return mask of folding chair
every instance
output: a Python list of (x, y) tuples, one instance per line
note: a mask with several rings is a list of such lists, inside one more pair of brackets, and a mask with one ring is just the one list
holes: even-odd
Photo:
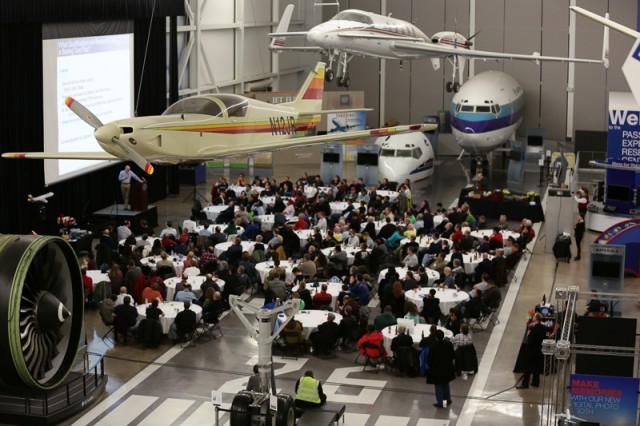
[[(375, 372), (377, 373), (379, 369), (385, 362), (384, 350), (382, 346), (383, 344), (381, 340), (378, 345), (368, 342), (363, 343), (365, 363), (364, 362), (363, 372), (366, 371), (367, 366), (373, 367)], [(373, 356), (374, 352), (372, 351), (377, 351), (378, 356)], [(369, 354), (369, 350), (373, 352), (371, 355)]]
[(212, 339), (216, 339), (224, 336), (223, 332), (220, 325), (220, 317), (224, 312), (224, 310), (218, 310), (220, 311), (209, 313), (204, 313), (200, 321), (197, 325), (198, 334), (197, 338), (198, 340), (202, 339), (208, 341)]

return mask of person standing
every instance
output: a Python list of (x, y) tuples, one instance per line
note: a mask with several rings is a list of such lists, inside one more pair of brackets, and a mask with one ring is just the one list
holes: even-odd
[(584, 218), (587, 212), (587, 207), (589, 203), (589, 199), (588, 192), (583, 188), (579, 188), (574, 195), (574, 199), (578, 204), (578, 210), (580, 215)]
[(533, 322), (529, 327), (525, 344), (526, 358), (525, 369), (521, 385), (516, 386), (517, 389), (525, 389), (529, 388), (529, 384), (534, 387), (538, 387), (540, 383), (540, 369), (542, 362), (542, 343), (546, 336), (546, 327), (541, 323), (542, 317), (541, 313), (536, 313)]
[(448, 405), (452, 405), (449, 382), (455, 379), (455, 370), (454, 366), (455, 354), (452, 343), (444, 338), (444, 332), (438, 329), (435, 333), (436, 340), (431, 347), (427, 356), (427, 363), (429, 366), (427, 373), (427, 383), (435, 385), (436, 403), (432, 404), (439, 408), (443, 408), (445, 400)]
[(126, 210), (131, 210), (129, 199), (131, 184), (131, 180), (132, 178), (136, 180), (141, 183), (143, 182), (131, 169), (128, 164), (119, 174), (118, 179), (121, 185), (121, 192), (123, 200), (124, 208)]
[(581, 259), (581, 244), (585, 231), (585, 225), (584, 216), (581, 212), (578, 215), (578, 220), (574, 228), (574, 233), (577, 249), (577, 256), (573, 259), (577, 261)]

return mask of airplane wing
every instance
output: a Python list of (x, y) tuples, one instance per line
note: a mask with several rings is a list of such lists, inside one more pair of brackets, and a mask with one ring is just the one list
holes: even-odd
[(367, 32), (366, 28), (364, 28), (360, 31), (347, 31), (339, 32), (338, 36), (342, 38), (347, 38), (371, 40), (390, 40), (405, 41), (420, 42), (424, 42), (423, 38), (404, 36), (394, 36), (378, 34), (374, 34)]
[(377, 137), (412, 132), (420, 132), (429, 131), (434, 129), (438, 126), (434, 124), (415, 124), (368, 130), (356, 131), (344, 133), (292, 138), (284, 141), (279, 141), (274, 147), (274, 142), (259, 142), (246, 147), (228, 146), (227, 147), (221, 146), (213, 151), (207, 151), (208, 156), (216, 158), (243, 155), (249, 153), (275, 151), (300, 146), (307, 146), (333, 142), (339, 142), (367, 138)]
[(19, 159), (73, 159), (77, 160), (81, 159), (88, 160), (124, 160), (120, 158), (104, 152), (25, 152), (21, 153), (17, 152), (7, 152), (2, 154), (2, 158)]
[(322, 115), (340, 113), (357, 112), (363, 112), (372, 111), (372, 108), (351, 108), (349, 109), (333, 109), (329, 110), (309, 111), (303, 111), (298, 113), (299, 116)]
[(476, 50), (472, 50), (461, 48), (452, 48), (424, 42), (420, 43), (400, 41), (391, 44), (391, 48), (399, 54), (405, 53), (413, 57), (420, 56), (425, 58), (459, 56), (471, 59), (494, 60), (517, 60), (548, 61), (565, 62), (588, 63), (598, 64), (603, 62), (601, 60), (581, 59), (565, 57), (543, 56), (536, 52), (533, 54), (524, 54), (506, 53)]
[(294, 8), (294, 4), (290, 4), (286, 8), (275, 32), (268, 35), (272, 38), (269, 49), (276, 52), (289, 51), (300, 51), (321, 52), (324, 50), (315, 46), (292, 46), (288, 47), (284, 46), (287, 37), (301, 37), (306, 38), (308, 31), (291, 32), (287, 32)]
[(586, 17), (602, 24), (613, 29), (629, 36), (633, 38), (640, 38), (640, 32), (634, 30), (630, 28), (609, 19), (600, 16), (583, 8), (575, 6), (570, 6), (569, 8), (576, 13), (580, 14)]

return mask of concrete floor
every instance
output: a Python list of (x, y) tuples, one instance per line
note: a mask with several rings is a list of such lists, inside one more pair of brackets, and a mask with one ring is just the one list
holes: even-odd
[[(481, 362), (479, 373), (465, 381), (459, 378), (451, 383), (453, 405), (445, 410), (433, 407), (435, 389), (421, 378), (398, 377), (391, 372), (363, 373), (362, 367), (354, 364), (356, 354), (338, 352), (334, 359), (322, 359), (311, 356), (294, 360), (274, 357), (278, 388), (293, 394), (295, 382), (305, 369), (312, 368), (322, 383), (330, 400), (347, 404), (345, 426), (367, 425), (420, 426), (451, 425), (532, 425), (541, 423), (542, 398), (546, 382), (539, 389), (515, 390), (519, 376), (512, 372), (524, 332), (526, 312), (541, 300), (543, 293), (550, 299), (553, 286), (579, 285), (585, 291), (587, 261), (556, 264), (555, 257), (544, 253), (544, 242), (535, 245), (527, 262), (522, 262), (513, 282), (503, 288), (503, 304), (499, 313), (500, 325), (473, 334), (473, 339)], [(234, 313), (221, 320), (225, 337), (188, 348), (172, 347), (167, 341), (157, 349), (146, 349), (137, 343), (114, 346), (110, 340), (100, 339), (105, 330), (96, 311), (86, 311), (85, 318), (89, 350), (104, 354), (109, 383), (102, 398), (80, 415), (65, 423), (113, 425), (137, 424), (172, 425), (198, 425), (213, 424), (213, 410), (210, 400), (212, 390), (222, 390), (225, 405), (230, 404), (234, 394), (245, 386), (258, 349)], [(427, 198), (434, 205), (438, 200), (446, 206), (454, 202), (467, 179), (454, 157), (438, 161), (434, 178), (427, 182), (414, 185), (414, 202)], [(191, 189), (183, 186), (181, 194), (156, 203), (161, 225), (166, 219), (181, 223), (190, 214), (191, 202), (181, 202)], [(274, 170), (261, 170), (257, 175), (272, 175), (279, 180), (288, 174), (293, 179), (305, 171), (314, 174), (319, 172), (317, 165), (292, 165)], [(490, 185), (497, 188), (504, 185), (504, 171), (492, 170)], [(640, 279), (626, 278), (625, 292), (640, 293)], [(208, 183), (199, 186), (198, 190), (207, 197), (211, 183), (220, 171), (208, 170)], [(629, 303), (622, 306), (625, 316), (637, 316), (639, 306)], [(528, 190), (538, 190), (538, 174), (527, 174)], [(588, 232), (583, 243), (584, 251), (596, 235)], [(537, 241), (546, 237), (543, 224), (537, 231)], [(223, 415), (221, 425), (227, 424), (228, 415)], [(347, 178), (354, 172), (346, 169)]]

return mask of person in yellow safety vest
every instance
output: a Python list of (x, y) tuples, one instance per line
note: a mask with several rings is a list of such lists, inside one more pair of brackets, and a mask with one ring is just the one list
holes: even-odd
[(296, 406), (302, 408), (311, 408), (323, 405), (326, 401), (326, 396), (323, 392), (321, 383), (313, 377), (313, 373), (311, 370), (307, 370), (304, 375), (297, 381), (295, 386), (296, 396)]

